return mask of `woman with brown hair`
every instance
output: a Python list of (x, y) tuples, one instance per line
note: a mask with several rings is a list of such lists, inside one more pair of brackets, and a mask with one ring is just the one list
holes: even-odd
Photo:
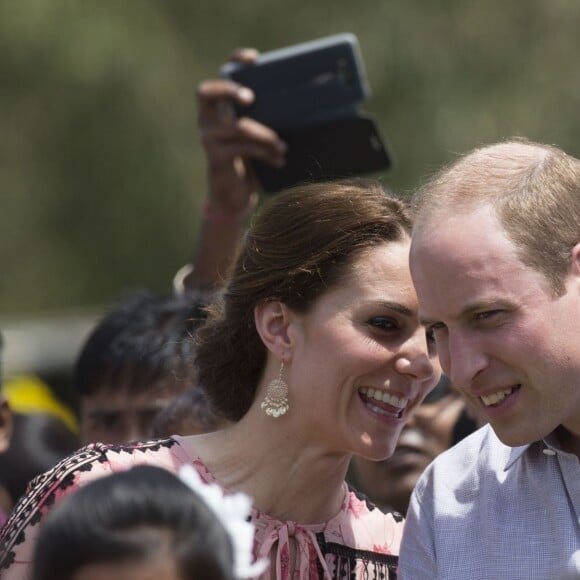
[(344, 483), (348, 465), (353, 454), (380, 461), (391, 454), (405, 422), (439, 378), (435, 355), (418, 320), (418, 306), (408, 267), (411, 221), (404, 203), (386, 194), (378, 183), (368, 180), (301, 186), (273, 197), (255, 217), (240, 250), (219, 302), (211, 307), (208, 321), (198, 332), (197, 366), (214, 412), (230, 422), (226, 427), (212, 433), (120, 446), (91, 445), (75, 455), (41, 479), (20, 504), (3, 533), (0, 566), (7, 580), (25, 577), (39, 523), (49, 505), (85, 482), (137, 463), (157, 464), (175, 471), (185, 464), (193, 465), (206, 483), (218, 483), (229, 492), (244, 492), (254, 499), (255, 557), (269, 562), (269, 569), (259, 578), (395, 578), (403, 519), (397, 514), (386, 514), (360, 498)]

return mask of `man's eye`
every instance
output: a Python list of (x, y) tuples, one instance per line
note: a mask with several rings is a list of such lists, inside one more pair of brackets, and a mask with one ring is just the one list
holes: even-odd
[(483, 312), (478, 312), (475, 316), (475, 318), (479, 318), (481, 321), (481, 319), (490, 318), (496, 314), (498, 314), (500, 310), (486, 310)]
[(437, 336), (445, 329), (445, 325), (441, 323), (436, 323), (426, 328), (426, 337), (429, 342), (436, 342)]
[(478, 320), (482, 321), (490, 319), (502, 313), (502, 310), (497, 309), (495, 310), (490, 310), (476, 313), (475, 315), (475, 319)]

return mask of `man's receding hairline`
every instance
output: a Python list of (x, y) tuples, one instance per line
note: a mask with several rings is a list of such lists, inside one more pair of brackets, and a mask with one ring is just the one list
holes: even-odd
[(517, 141), (511, 140), (476, 149), (466, 155), (458, 160), (458, 168), (467, 164), (472, 157), (476, 162), (478, 158), (482, 160), (484, 166), (490, 166), (497, 167), (498, 160), (505, 163), (505, 170), (509, 169), (510, 164), (516, 170), (523, 171), (527, 168), (535, 173), (543, 168), (547, 159), (554, 154), (550, 146), (523, 141)]
[(454, 193), (447, 195), (441, 192), (448, 188), (456, 190), (466, 187), (466, 183), (475, 181), (481, 172), (481, 185), (473, 184), (473, 190), (477, 191), (478, 187), (501, 187), (501, 180), (523, 181), (531, 179), (543, 170), (548, 160), (560, 151), (552, 146), (532, 142), (522, 139), (511, 139), (502, 142), (475, 148), (440, 170), (419, 189), (413, 202), (414, 216), (414, 232), (426, 224), (431, 224), (449, 215), (463, 214), (473, 211), (479, 207), (488, 204), (493, 207), (501, 197), (492, 195), (486, 198), (477, 194), (471, 199), (464, 193)]

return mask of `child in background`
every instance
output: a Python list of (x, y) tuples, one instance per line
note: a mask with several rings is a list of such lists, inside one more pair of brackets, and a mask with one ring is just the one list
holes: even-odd
[(143, 465), (96, 480), (63, 500), (51, 513), (41, 531), (36, 549), (33, 580), (73, 580), (89, 577), (93, 580), (120, 578), (127, 580), (162, 578), (166, 580), (231, 580), (257, 574), (263, 569), (262, 563), (250, 564), (254, 528), (246, 520), (251, 508), (249, 497), (239, 494), (224, 497), (217, 486), (203, 484), (194, 470), (184, 472), (181, 480), (175, 475), (161, 468)]

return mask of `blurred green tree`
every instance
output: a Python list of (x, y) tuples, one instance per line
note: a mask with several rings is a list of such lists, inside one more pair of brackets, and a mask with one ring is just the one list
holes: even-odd
[(65, 0), (0, 0), (0, 54), (2, 138), (0, 146), (0, 183), (2, 188), (0, 316), (106, 303), (126, 289), (140, 285), (168, 291), (172, 273), (188, 258), (196, 238), (196, 213), (204, 188), (204, 163), (195, 128), (194, 91), (198, 82), (213, 75), (234, 47), (251, 46), (266, 50), (348, 30), (358, 35), (374, 95), (364, 108), (376, 116), (398, 161), (395, 168), (381, 179), (405, 196), (429, 173), (458, 153), (477, 145), (515, 135), (558, 144), (573, 154), (580, 155), (580, 117), (577, 113), (580, 78), (575, 69), (580, 52), (580, 3), (569, 0), (476, 3), (459, 1), (319, 0), (229, 2), (225, 0), (135, 0), (88, 2)]

